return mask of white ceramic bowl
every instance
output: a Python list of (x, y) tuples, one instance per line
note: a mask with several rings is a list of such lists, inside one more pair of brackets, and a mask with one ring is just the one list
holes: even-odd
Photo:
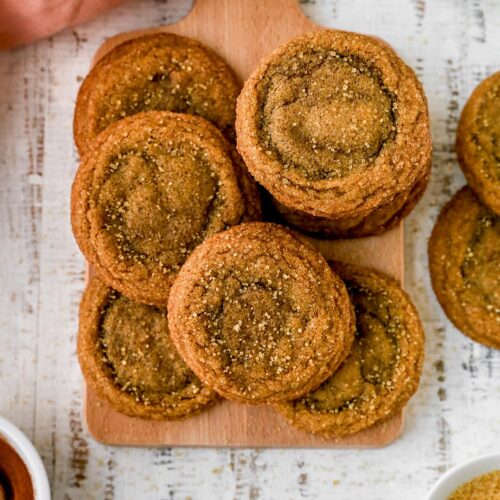
[(4, 418), (0, 416), (0, 436), (15, 450), (25, 463), (31, 476), (36, 500), (50, 500), (50, 488), (46, 472), (42, 461), (37, 451), (26, 435), (13, 424)]
[(426, 500), (446, 500), (458, 487), (476, 477), (496, 470), (500, 470), (500, 453), (495, 454), (481, 456), (462, 464), (456, 466), (447, 471), (437, 482), (427, 495)]

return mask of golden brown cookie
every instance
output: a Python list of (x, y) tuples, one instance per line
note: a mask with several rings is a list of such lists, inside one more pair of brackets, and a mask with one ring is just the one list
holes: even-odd
[(431, 144), (426, 98), (414, 73), (384, 42), (368, 36), (346, 32), (325, 30), (303, 35), (280, 47), (261, 63), (246, 82), (238, 99), (236, 124), (238, 148), (252, 174), (280, 203), (291, 209), (330, 219), (362, 219), (397, 200), (400, 207), (414, 190), (416, 184), (427, 180), (430, 168)]
[(455, 194), (442, 210), (436, 222), (429, 241), (429, 265), (433, 288), (438, 300), (448, 317), (458, 329), (474, 340), (490, 347), (500, 349), (500, 219), (481, 203), (469, 187), (464, 187)]
[(234, 227), (207, 240), (194, 251), (183, 266), (173, 286), (168, 305), (170, 330), (174, 342), (185, 361), (204, 382), (226, 398), (245, 403), (254, 404), (272, 402), (298, 397), (310, 391), (331, 375), (345, 357), (351, 345), (354, 325), (349, 297), (343, 284), (316, 250), (302, 242), (295, 234), (276, 224), (264, 223), (249, 223)]
[(481, 82), (476, 88), (465, 105), (458, 124), (456, 145), (459, 162), (469, 184), (479, 198), (496, 214), (500, 216), (500, 77), (500, 72), (497, 72)]
[(177, 352), (170, 338), (166, 309), (137, 303), (132, 301), (104, 284), (99, 278), (94, 277), (83, 296), (80, 308), (80, 320), (78, 340), (78, 357), (86, 381), (99, 396), (106, 399), (116, 410), (127, 415), (156, 420), (177, 419), (195, 415), (217, 399), (216, 394), (201, 382), (183, 361)]
[(84, 153), (97, 135), (112, 123), (125, 117), (144, 111), (163, 110), (198, 115), (213, 123), (230, 139), (234, 138), (235, 104), (241, 86), (230, 67), (216, 54), (193, 39), (169, 33), (157, 33), (138, 37), (120, 44), (100, 59), (83, 82), (77, 97), (74, 121), (74, 137), (80, 154)]
[(418, 387), (424, 355), (424, 332), (416, 310), (410, 299), (397, 282), (379, 272), (360, 266), (332, 263), (333, 268), (345, 282), (355, 309), (356, 321), (355, 339), (350, 353), (338, 370), (319, 387), (302, 398), (278, 404), (276, 408), (291, 424), (304, 431), (331, 436), (342, 436), (358, 432), (386, 419), (401, 410)]
[(173, 279), (190, 252), (207, 237), (238, 223), (259, 218), (260, 204), (257, 188), (236, 153), (214, 126), (199, 117), (167, 112), (149, 112), (135, 115), (114, 123), (100, 134), (91, 152), (86, 156), (77, 173), (72, 190), (72, 226), (77, 241), (83, 253), (106, 283), (130, 298), (143, 303), (165, 306)]
[(273, 203), (278, 212), (287, 223), (304, 232), (321, 237), (354, 238), (380, 234), (385, 232), (395, 227), (412, 211), (423, 195), (428, 184), (429, 177), (417, 181), (409, 197), (406, 193), (395, 197), (391, 203), (378, 209), (367, 217), (356, 217), (337, 220), (313, 216), (300, 211), (291, 209), (273, 199)]

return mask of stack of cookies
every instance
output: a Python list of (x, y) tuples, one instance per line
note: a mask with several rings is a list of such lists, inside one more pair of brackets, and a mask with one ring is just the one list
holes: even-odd
[(444, 311), (457, 328), (474, 340), (490, 347), (500, 349), (500, 71), (486, 79), (475, 89), (464, 108), (458, 126), (456, 148), (460, 165), (469, 184), (457, 192), (441, 211), (429, 241), (429, 262), (433, 288)]
[(379, 234), (393, 227), (412, 210), (423, 194), (429, 180), (431, 163), (431, 141), (426, 98), (414, 73), (386, 43), (372, 37), (346, 32), (327, 30), (304, 35), (279, 48), (263, 61), (246, 82), (238, 99), (236, 127), (239, 150), (253, 176), (272, 195), (275, 206), (287, 222), (306, 232), (338, 237), (353, 237)]
[(303, 430), (334, 437), (358, 432), (399, 412), (417, 388), (423, 361), (424, 337), (418, 313), (397, 282), (371, 269), (328, 261), (298, 233), (274, 222), (258, 222), (263, 217), (257, 181), (269, 192), (284, 220), (309, 232), (355, 236), (374, 234), (390, 228), (414, 207), (427, 183), (430, 165), (430, 143), (425, 97), (412, 71), (381, 41), (351, 33), (324, 31), (294, 39), (261, 64), (245, 85), (237, 103), (240, 87), (231, 69), (218, 56), (192, 39), (164, 33), (139, 37), (118, 46), (97, 63), (83, 83), (77, 99), (74, 132), (81, 159), (72, 190), (72, 222), (75, 239), (95, 272), (81, 302), (78, 354), (86, 382), (119, 412), (142, 418), (166, 420), (192, 417), (222, 397), (244, 404), (272, 404), (289, 422)]

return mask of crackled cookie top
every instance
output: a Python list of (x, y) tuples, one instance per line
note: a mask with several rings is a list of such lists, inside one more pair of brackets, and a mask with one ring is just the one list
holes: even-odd
[(201, 383), (179, 356), (168, 335), (168, 323), (166, 310), (143, 304), (135, 303), (116, 292), (109, 295), (109, 300), (103, 313), (99, 338), (100, 348), (117, 386), (131, 394), (140, 402), (153, 405), (161, 403), (164, 394), (177, 394), (187, 389), (195, 394), (201, 389)]
[(355, 309), (356, 323), (355, 339), (349, 355), (337, 371), (318, 388), (300, 399), (277, 405), (277, 409), (294, 425), (306, 431), (335, 436), (351, 434), (362, 430), (394, 414), (404, 406), (418, 386), (423, 357), (423, 330), (416, 311), (409, 298), (395, 281), (375, 271), (363, 267), (334, 263), (333, 267), (344, 281)]
[[(139, 114), (116, 123), (100, 135), (98, 145), (86, 159), (78, 171), (72, 194), (72, 219), (75, 235), (83, 252), (108, 284), (137, 301), (165, 306), (172, 280), (191, 251), (207, 237), (230, 226), (249, 219), (248, 212), (255, 216), (259, 206), (257, 189), (250, 179), (242, 180), (246, 174), (220, 133), (206, 121), (196, 117), (166, 112), (152, 112)], [(250, 204), (258, 208), (249, 211)]]
[(440, 303), (447, 315), (457, 328), (474, 340), (495, 348), (500, 348), (500, 218), (494, 214), (486, 207), (482, 205), (469, 187), (465, 187), (456, 193), (440, 213), (429, 242), (429, 262), (433, 288)]
[(500, 78), (500, 71), (486, 79), (475, 89), (465, 106), (460, 119), (457, 131), (457, 151), (460, 163), (468, 182), (477, 195), (491, 210), (500, 216)]
[(235, 105), (240, 86), (233, 72), (222, 59), (210, 50), (194, 40), (169, 33), (156, 33), (135, 38), (119, 45), (98, 61), (83, 83), (77, 98), (74, 127), (75, 139), (80, 153), (84, 153), (97, 135), (113, 122), (140, 112), (158, 110), (178, 112), (201, 116), (215, 125), (230, 139), (234, 138)]
[(254, 404), (292, 398), (305, 393), (318, 385), (335, 370), (346, 355), (352, 340), (353, 328), (350, 304), (345, 287), (317, 251), (304, 244), (292, 233), (275, 224), (251, 223), (234, 227), (207, 240), (195, 250), (181, 270), (175, 283), (169, 301), (169, 324), (174, 342), (188, 364), (203, 381), (227, 398)]
[(389, 203), (399, 193), (410, 191), (419, 178), (427, 176), (430, 165), (430, 135), (425, 97), (415, 75), (386, 44), (374, 38), (352, 33), (326, 30), (299, 36), (278, 49), (262, 62), (245, 84), (237, 104), (237, 124), (238, 148), (252, 173), (281, 204), (317, 216), (335, 218), (367, 215), (381, 205)]
[(101, 396), (107, 398), (118, 411), (148, 418), (179, 418), (195, 413), (215, 399), (215, 394), (203, 385), (183, 361), (172, 343), (169, 332), (167, 313), (165, 309), (134, 302), (107, 286), (98, 278), (93, 278), (82, 300), (78, 346), (79, 359), (86, 379)]
[(376, 158), (386, 142), (393, 140), (395, 133), (396, 98), (384, 84), (380, 72), (358, 56), (333, 50), (329, 51), (313, 45), (309, 48), (296, 52), (286, 59), (280, 60), (279, 64), (270, 65), (258, 85), (259, 103), (262, 107), (258, 132), (260, 142), (268, 155), (279, 158), (286, 169), (295, 171), (308, 180), (317, 180), (344, 177), (357, 169), (363, 169)]

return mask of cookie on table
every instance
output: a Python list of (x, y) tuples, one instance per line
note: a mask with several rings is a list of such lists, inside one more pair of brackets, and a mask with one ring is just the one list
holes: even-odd
[(445, 313), (458, 329), (474, 340), (490, 347), (500, 349), (500, 218), (483, 205), (469, 187), (464, 187), (455, 194), (442, 210), (436, 222), (429, 241), (429, 264), (433, 289)]
[(278, 225), (269, 223), (248, 223), (231, 228), (208, 239), (193, 252), (182, 268), (173, 286), (168, 305), (170, 330), (172, 338), (182, 357), (201, 380), (226, 398), (244, 403), (257, 404), (296, 398), (312, 390), (332, 374), (348, 353), (353, 337), (354, 325), (351, 305), (344, 284), (331, 270), (322, 256), (293, 233)]
[(176, 274), (192, 250), (206, 238), (233, 225), (260, 217), (260, 202), (257, 186), (245, 169), (235, 150), (215, 127), (202, 118), (170, 112), (146, 112), (115, 122), (99, 135), (91, 152), (86, 156), (77, 173), (72, 190), (72, 227), (81, 251), (106, 283), (133, 300), (153, 305), (166, 306), (169, 291)]
[(481, 82), (472, 93), (463, 110), (458, 124), (456, 145), (459, 163), (470, 186), (481, 200), (496, 214), (500, 216), (500, 77), (500, 72), (497, 72)]
[(157, 33), (136, 37), (117, 46), (98, 61), (82, 84), (77, 97), (74, 121), (74, 138), (81, 155), (87, 150), (96, 136), (112, 123), (125, 117), (144, 111), (163, 110), (198, 115), (213, 123), (230, 139), (234, 139), (234, 127), (236, 99), (240, 90), (240, 84), (230, 67), (214, 52), (192, 39), (169, 33)]
[(355, 309), (356, 321), (355, 339), (349, 355), (336, 372), (315, 390), (298, 399), (277, 404), (276, 409), (294, 426), (305, 431), (332, 437), (343, 436), (359, 432), (399, 412), (418, 388), (424, 354), (424, 332), (416, 310), (410, 299), (397, 282), (381, 273), (368, 268), (334, 262), (332, 267), (344, 281)]
[(78, 357), (86, 381), (97, 394), (108, 401), (116, 411), (132, 416), (158, 420), (180, 419), (197, 414), (217, 399), (216, 394), (201, 382), (182, 360), (171, 341), (168, 326), (167, 310), (134, 302), (107, 286), (98, 278), (94, 276), (83, 296), (80, 308), (80, 321), (78, 339)]
[[(280, 47), (262, 62), (246, 82), (238, 99), (236, 124), (238, 148), (252, 174), (281, 205), (317, 217), (357, 225), (382, 207), (393, 207), (393, 214), (386, 214), (386, 221), (400, 209), (414, 192), (417, 184), (427, 184), (431, 161), (431, 141), (426, 98), (414, 72), (383, 42), (372, 37), (348, 32), (325, 30), (303, 35)], [(379, 228), (385, 221), (378, 221), (374, 227)]]

